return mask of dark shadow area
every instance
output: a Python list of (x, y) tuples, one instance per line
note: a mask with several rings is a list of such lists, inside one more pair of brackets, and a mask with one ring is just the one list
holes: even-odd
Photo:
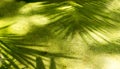
[[(25, 4), (23, 2), (19, 2), (12, 1), (8, 2), (3, 2), (3, 5), (0, 6), (0, 11), (1, 9), (0, 14), (0, 18), (11, 17), (16, 16), (18, 13), (19, 8), (23, 6)], [(1, 3), (2, 3), (2, 2), (1, 1)]]

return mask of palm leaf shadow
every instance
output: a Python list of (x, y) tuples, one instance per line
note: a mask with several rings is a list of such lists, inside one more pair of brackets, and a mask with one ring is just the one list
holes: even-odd
[[(62, 53), (52, 53), (44, 51), (42, 51), (34, 49), (27, 48), (27, 44), (16, 45), (14, 45), (18, 43), (13, 44), (15, 43), (4, 41), (0, 41), (1, 45), (0, 43), (2, 52), (0, 53), (5, 57), (3, 58), (7, 58), (6, 62), (7, 60), (11, 65), (12, 66), (15, 68), (19, 68), (18, 69), (20, 68), (18, 64), (14, 63), (14, 60), (12, 61), (13, 60), (9, 60), (11, 59), (10, 56), (14, 59), (18, 62), (29, 68), (29, 65), (33, 67), (34, 69), (35, 65), (32, 63), (35, 62), (35, 59), (32, 58), (31, 56), (34, 56), (34, 57), (37, 56), (42, 56), (50, 58), (52, 57), (56, 57), (61, 58), (59, 57), (63, 58), (76, 59), (75, 57), (67, 56)], [(30, 56), (26, 56), (28, 55), (32, 55)], [(8, 54), (10, 55), (5, 55)], [(28, 45), (30, 45), (29, 43)], [(52, 60), (51, 62), (53, 62)], [(34, 45), (33, 46), (34, 48)]]
[[(10, 65), (17, 69), (19, 69), (20, 68), (18, 64), (13, 62), (15, 61), (13, 60), (11, 60), (10, 56), (16, 60), (18, 62), (19, 62), (25, 66), (29, 67), (29, 65), (33, 67), (35, 67), (35, 65), (30, 61), (36, 62), (37, 65), (36, 65), (38, 69), (42, 68), (45, 69), (45, 66), (40, 57), (37, 57), (36, 60), (29, 56), (26, 55), (31, 55), (35, 57), (38, 56), (42, 56), (51, 58), (50, 69), (56, 69), (56, 64), (53, 57), (71, 58), (73, 59), (74, 57), (63, 55), (65, 54), (59, 53), (53, 53), (27, 48), (27, 46), (31, 46), (30, 45), (34, 47), (35, 44), (31, 42), (33, 42), (37, 37), (42, 37), (48, 39), (49, 36), (45, 36), (52, 33), (55, 38), (60, 35), (60, 37), (65, 38), (69, 37), (67, 36), (72, 36), (73, 39), (75, 37), (73, 36), (77, 33), (76, 32), (80, 34), (82, 38), (83, 34), (87, 34), (91, 37), (93, 37), (89, 34), (88, 30), (94, 33), (93, 29), (94, 30), (96, 31), (99, 29), (100, 31), (100, 28), (106, 29), (106, 27), (109, 28), (115, 28), (111, 26), (116, 26), (116, 24), (112, 24), (110, 23), (106, 20), (100, 20), (93, 15), (97, 15), (101, 17), (102, 18), (108, 19), (112, 20), (116, 22), (119, 22), (119, 20), (114, 19), (107, 16), (102, 10), (105, 9), (103, 5), (103, 3), (97, 3), (97, 9), (95, 5), (96, 2), (92, 4), (82, 4), (82, 6), (76, 2), (67, 1), (63, 2), (60, 2), (60, 4), (56, 3), (51, 5), (52, 4), (43, 4), (48, 6), (41, 10), (43, 11), (34, 12), (34, 14), (43, 14), (49, 17), (50, 17), (51, 21), (48, 25), (44, 26), (44, 28), (35, 28), (37, 29), (33, 30), (34, 34), (35, 34), (39, 33), (35, 38), (33, 41), (29, 42), (29, 41), (26, 40), (30, 40), (30, 39), (35, 36), (31, 33), (26, 34), (28, 35), (21, 37), (24, 39), (22, 40), (18, 38), (17, 40), (12, 38), (17, 36), (13, 36), (11, 37), (9, 36), (3, 36), (7, 38), (8, 39), (4, 40), (0, 39), (0, 44), (2, 52), (2, 54), (5, 58), (9, 58), (6, 60), (13, 65)], [(108, 44), (106, 48), (102, 47), (104, 48), (97, 47), (91, 48), (94, 52), (94, 49), (99, 51), (100, 52), (104, 49), (108, 48)], [(107, 50), (108, 52), (114, 48), (111, 48)], [(45, 47), (42, 45), (35, 45), (38, 46), (38, 47), (41, 46)], [(40, 32), (36, 32), (40, 29), (41, 29)], [(66, 6), (68, 7), (64, 9), (64, 6)], [(6, 27), (0, 29), (2, 29), (8, 27), (7, 25)], [(41, 65), (43, 67), (38, 67)], [(116, 48), (119, 50), (119, 47)], [(41, 36), (39, 36), (40, 33), (41, 34)], [(29, 39), (27, 38), (32, 37)], [(26, 42), (22, 41), (25, 40)], [(27, 44), (30, 43), (31, 43), (32, 44)], [(117, 50), (114, 51), (117, 52)], [(62, 11), (61, 9), (62, 6)], [(6, 62), (5, 65), (7, 64)], [(44, 33), (43, 35), (43, 31)], [(103, 7), (100, 7), (101, 6)], [(94, 37), (93, 38), (94, 40)], [(29, 43), (26, 43), (27, 42)]]
[(106, 53), (109, 54), (120, 54), (120, 45), (117, 43), (118, 44), (114, 43), (110, 42), (110, 43), (103, 45), (99, 45), (95, 46), (97, 45), (91, 46), (90, 45), (90, 50), (96, 54)]
[[(46, 26), (45, 27), (49, 28), (51, 32), (55, 34), (55, 36), (60, 36), (60, 37), (65, 38), (67, 38), (69, 35), (73, 37), (76, 32), (81, 33), (79, 34), (86, 32), (88, 30), (99, 30), (101, 28), (105, 30), (107, 28), (112, 28), (114, 27), (112, 26), (117, 27), (115, 26), (119, 24), (111, 23), (108, 21), (106, 20), (112, 20), (116, 22), (120, 22), (120, 21), (110, 17), (111, 16), (109, 16), (104, 12), (102, 11), (105, 9), (108, 9), (106, 8), (105, 8), (104, 3), (100, 2), (99, 4), (99, 1), (96, 5), (96, 1), (94, 4), (94, 2), (91, 4), (86, 4), (81, 6), (78, 4), (74, 2), (70, 2), (66, 1), (68, 2), (63, 2), (55, 7), (55, 6), (56, 5), (52, 5), (51, 4), (50, 8), (46, 8), (49, 9), (52, 7), (52, 8), (54, 9), (49, 10), (49, 13), (46, 13), (48, 12), (44, 10), (38, 13), (43, 14), (44, 14), (51, 18), (51, 22)], [(99, 18), (95, 17), (95, 15), (100, 17), (101, 18), (105, 20), (100, 20)], [(52, 6), (54, 6), (53, 8)], [(65, 6), (65, 10), (64, 8)], [(61, 36), (59, 35), (61, 34)], [(59, 9), (56, 9), (57, 8)]]
[(52, 56), (50, 63), (50, 68), (48, 69), (57, 69), (56, 66), (56, 64), (54, 58)]
[(41, 57), (37, 57), (36, 60), (36, 69), (45, 69), (45, 66), (43, 62)]

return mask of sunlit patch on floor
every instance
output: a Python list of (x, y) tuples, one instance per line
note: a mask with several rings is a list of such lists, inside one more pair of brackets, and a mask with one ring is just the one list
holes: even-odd
[[(100, 68), (101, 69), (120, 69), (120, 55), (116, 54), (100, 54), (98, 55), (93, 58), (95, 65), (99, 66)], [(95, 66), (95, 68), (96, 68), (96, 67)]]
[(0, 28), (5, 26), (6, 22), (2, 20), (0, 20)]
[(34, 15), (30, 17), (29, 18), (29, 22), (33, 24), (34, 25), (39, 26), (43, 26), (47, 24), (48, 24), (49, 20), (49, 18), (42, 15)]
[[(114, 0), (107, 5), (107, 7), (109, 10), (108, 11), (110, 10), (110, 11), (119, 12), (119, 9), (120, 9), (120, 0)], [(107, 11), (107, 10), (106, 10)]]
[(105, 59), (105, 66), (104, 64), (103, 69), (120, 69), (120, 56), (111, 56), (106, 58)]
[(74, 7), (70, 6), (63, 6), (56, 9), (61, 10), (65, 10), (68, 9), (66, 10), (71, 9)]
[(13, 18), (10, 17), (8, 18), (6, 18), (0, 19), (0, 28), (7, 26), (12, 24), (15, 20), (12, 20), (16, 18), (17, 17), (11, 17)]
[(26, 33), (30, 30), (29, 25), (29, 24), (26, 19), (23, 18), (23, 19), (18, 20), (17, 22), (8, 28), (8, 32), (12, 34), (23, 35), (28, 34)]
[(43, 8), (43, 4), (42, 6), (43, 2), (37, 2), (35, 3), (29, 3), (22, 7), (19, 11), (19, 13), (23, 14), (27, 14), (32, 12), (35, 11), (40, 11), (38, 10)]

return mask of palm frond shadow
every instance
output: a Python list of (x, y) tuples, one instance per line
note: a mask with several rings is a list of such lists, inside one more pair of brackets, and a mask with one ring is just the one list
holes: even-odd
[[(43, 10), (43, 13), (41, 10), (40, 14), (44, 14), (49, 17), (50, 17), (51, 22), (46, 26), (44, 27), (48, 27), (52, 33), (56, 34), (58, 36), (61, 34), (62, 37), (65, 38), (70, 35), (73, 36), (75, 36), (73, 35), (77, 33), (76, 32), (82, 33), (86, 32), (86, 28), (88, 31), (89, 29), (98, 30), (101, 28), (104, 29), (109, 28), (113, 28), (113, 26), (115, 27), (120, 24), (118, 24), (109, 22), (108, 20), (111, 20), (115, 22), (119, 23), (120, 21), (113, 18), (110, 17), (112, 16), (107, 16), (109, 15), (102, 10), (107, 9), (106, 7), (105, 9), (104, 3), (100, 2), (99, 4), (99, 1), (96, 5), (96, 3), (90, 4), (80, 5), (74, 2), (64, 2), (59, 5), (56, 5), (56, 8), (55, 5), (52, 5), (48, 8), (47, 6), (47, 10), (48, 9), (52, 7), (53, 9), (46, 11)], [(49, 12), (49, 13), (46, 12), (50, 11)], [(96, 17), (97, 16), (99, 17)]]
[(103, 45), (95, 44), (97, 45), (90, 46), (90, 48), (89, 49), (96, 54), (106, 53), (109, 54), (120, 54), (120, 47), (119, 42), (115, 43), (111, 42), (110, 43)]
[[(31, 57), (31, 56), (35, 57), (36, 56), (42, 56), (50, 58), (53, 57), (59, 58), (63, 58), (76, 59), (75, 57), (67, 56), (62, 53), (51, 53), (46, 51), (42, 51), (34, 49), (32, 49), (32, 48), (37, 47), (47, 47), (47, 45), (39, 44), (40, 42), (41, 44), (41, 41), (38, 43), (39, 42), (35, 43), (33, 42), (38, 41), (39, 41), (39, 39), (38, 37), (38, 36), (40, 37), (44, 38), (42, 39), (43, 42), (45, 38), (44, 36), (48, 35), (47, 34), (43, 35), (40, 36), (40, 35), (42, 32), (45, 33), (45, 31), (40, 31), (39, 29), (40, 32), (41, 33), (36, 33), (38, 30), (37, 31), (38, 27), (37, 29), (36, 29), (32, 31), (34, 33), (31, 33), (31, 32), (24, 36), (19, 36), (12, 34), (8, 35), (10, 34), (7, 34), (3, 36), (1, 36), (0, 40), (1, 52), (1, 53), (4, 59), (5, 58), (7, 59), (3, 61), (5, 61), (5, 62), (4, 64), (2, 64), (3, 66), (0, 68), (5, 68), (3, 67), (10, 68), (21, 69), (21, 68), (18, 63), (20, 63), (20, 64), (25, 66), (25, 67), (29, 68), (29, 66), (33, 66), (31, 67), (35, 68), (35, 65), (33, 64), (35, 61), (35, 59)], [(32, 38), (34, 35), (32, 34), (38, 34), (38, 35), (35, 39)], [(0, 29), (4, 29), (10, 26), (12, 25), (10, 25), (8, 26)], [(30, 39), (30, 37), (34, 40), (33, 41), (30, 41), (29, 37)], [(31, 48), (27, 48), (29, 47), (33, 47)], [(32, 55), (30, 56), (29, 56), (27, 55)], [(10, 62), (8, 63), (6, 63), (6, 62)], [(45, 42), (46, 41), (48, 40), (45, 40)], [(44, 28), (43, 30), (45, 30)], [(38, 38), (37, 40), (36, 38)], [(39, 28), (40, 29), (42, 28)]]
[[(1, 53), (4, 58), (6, 58), (5, 62), (6, 61), (10, 63), (6, 65), (12, 64), (8, 67), (13, 67), (13, 68), (20, 69), (19, 65), (17, 64), (19, 63), (23, 65), (24, 65), (24, 66), (29, 68), (29, 66), (33, 66), (31, 67), (35, 68), (35, 65), (32, 63), (35, 62), (35, 59), (33, 58), (34, 57), (37, 56), (43, 56), (49, 58), (53, 57), (60, 58), (76, 59), (78, 58), (75, 57), (67, 56), (62, 53), (51, 53), (46, 51), (42, 51), (30, 48), (26, 48), (29, 46), (35, 47), (35, 44), (33, 45), (27, 44), (29, 45), (25, 44), (22, 44), (24, 45), (17, 43), (10, 42), (13, 40), (8, 39), (10, 40), (3, 40), (5, 41), (1, 40), (0, 39)], [(36, 44), (37, 47), (45, 47), (43, 46), (39, 46), (41, 45), (37, 46)], [(15, 60), (10, 60), (13, 59)], [(30, 56), (28, 55), (32, 55)], [(5, 66), (7, 67), (9, 66)], [(32, 56), (34, 56), (32, 57), (31, 56)]]
[[(48, 39), (58, 38), (56, 37), (64, 38), (66, 38), (65, 39), (69, 37), (74, 38), (75, 34), (78, 33), (88, 46), (90, 46), (85, 36), (86, 36), (98, 43), (99, 43), (99, 39), (98, 41), (89, 33), (91, 32), (110, 44), (103, 46), (94, 46), (89, 49), (93, 51), (93, 52), (104, 53), (102, 52), (113, 53), (119, 53), (119, 47), (117, 44), (113, 44), (109, 43), (109, 41), (97, 33), (96, 32), (96, 31), (102, 33), (100, 34), (105, 34), (106, 29), (109, 28), (116, 28), (119, 22), (120, 22), (119, 19), (116, 19), (111, 16), (107, 16), (109, 15), (102, 10), (107, 9), (105, 5), (105, 3), (99, 1), (91, 0), (95, 2), (90, 2), (89, 0), (85, 1), (81, 0), (81, 2), (80, 4), (78, 0), (72, 1), (65, 1), (61, 2), (63, 0), (61, 0), (58, 5), (58, 2), (54, 3), (53, 2), (54, 1), (57, 1), (55, 0), (51, 1), (52, 3), (46, 3), (42, 4), (44, 5), (42, 9), (40, 7), (40, 11), (37, 10), (37, 11), (32, 10), (32, 15), (37, 14), (41, 14), (46, 16), (50, 18), (50, 23), (42, 27), (37, 27), (33, 28), (32, 32), (28, 32), (27, 34), (23, 36), (11, 35), (6, 35), (1, 38), (0, 39), (0, 47), (1, 53), (3, 57), (5, 60), (3, 61), (3, 65), (1, 68), (7, 69), (10, 68), (21, 69), (21, 66), (30, 67), (38, 69), (45, 69), (45, 66), (43, 61), (42, 60), (41, 56), (44, 57), (50, 58), (50, 65), (49, 69), (54, 69), (58, 68), (56, 66), (55, 59), (58, 58), (78, 59), (80, 58), (78, 58), (70, 56), (66, 56), (66, 54), (60, 53), (53, 53), (46, 51), (44, 51), (40, 50), (40, 48), (46, 47), (48, 46), (44, 43), (43, 45), (42, 42), (46, 42), (50, 40)], [(9, 26), (4, 26), (6, 27), (0, 28), (0, 30), (3, 29), (7, 28)], [(35, 47), (39, 47), (39, 50), (37, 49), (32, 49)], [(109, 22), (110, 19), (112, 21), (116, 23), (113, 23)], [(113, 15), (116, 14), (120, 14), (118, 13), (113, 13)], [(30, 45), (33, 48), (29, 48)], [(2, 17), (5, 16), (7, 15), (2, 15)], [(21, 65), (20, 67), (19, 65), (20, 63)], [(28, 14), (27, 14), (28, 16), (30, 15)], [(35, 64), (36, 62), (36, 66)]]
[[(36, 69), (45, 69), (45, 66), (43, 62), (41, 57), (37, 57), (36, 60)], [(57, 69), (56, 66), (55, 60), (52, 56), (52, 58), (50, 58), (50, 64), (49, 69)]]
[(37, 57), (36, 60), (36, 69), (45, 69), (44, 63), (43, 62), (41, 58), (39, 57)]

